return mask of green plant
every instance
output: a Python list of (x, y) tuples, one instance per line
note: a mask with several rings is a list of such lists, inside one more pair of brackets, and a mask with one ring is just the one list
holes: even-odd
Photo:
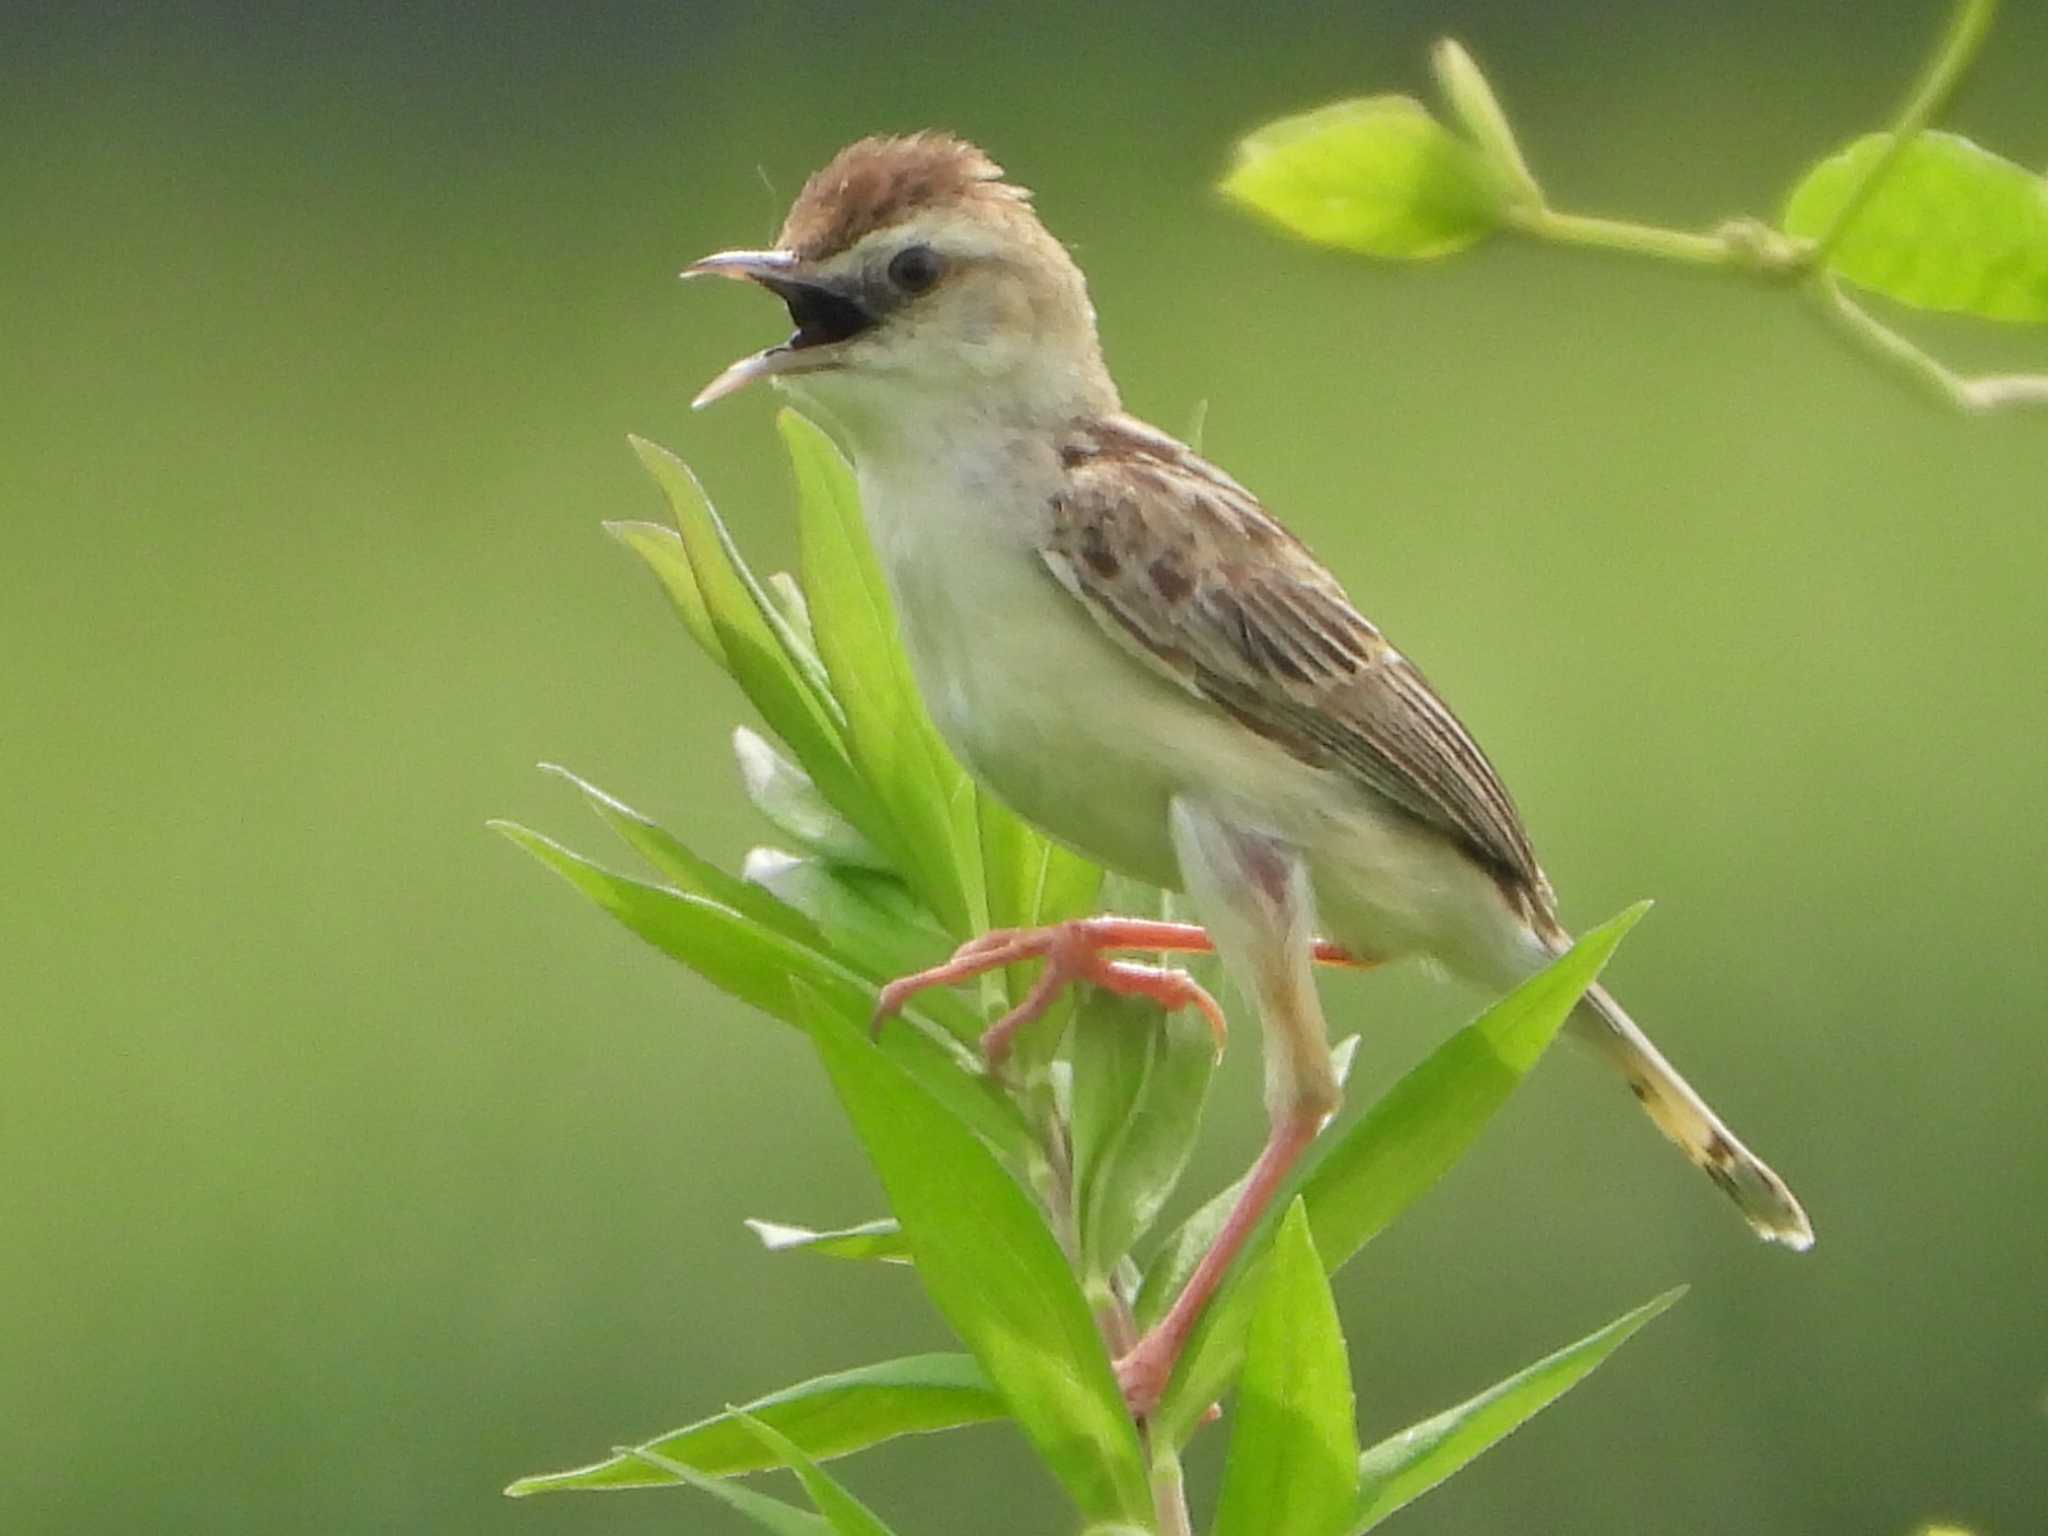
[[(856, 1261), (908, 1263), (968, 1352), (893, 1360), (804, 1382), (574, 1470), (520, 1479), (511, 1494), (685, 1484), (707, 1491), (773, 1531), (876, 1533), (889, 1529), (816, 1464), (900, 1435), (1010, 1418), (1024, 1431), (1091, 1531), (1191, 1532), (1179, 1457), (1214, 1403), (1236, 1392), (1216, 1533), (1315, 1536), (1364, 1531), (1453, 1472), (1566, 1390), (1680, 1293), (1669, 1292), (1479, 1395), (1359, 1453), (1346, 1355), (1326, 1279), (1454, 1164), (1533, 1064), (1642, 908), (1619, 915), (1445, 1043), (1359, 1117), (1329, 1131), (1211, 1305), (1156, 1414), (1139, 1426), (1124, 1409), (1110, 1361), (1171, 1300), (1230, 1203), (1225, 1190), (1160, 1240), (1147, 1239), (1192, 1147), (1215, 1059), (1205, 1023), (1088, 991), (1025, 1036), (999, 1081), (971, 1049), (988, 1022), (1021, 996), (1028, 975), (988, 976), (977, 1005), (952, 992), (925, 993), (874, 1042), (867, 1030), (878, 982), (943, 958), (958, 941), (991, 927), (1052, 922), (1096, 908), (1167, 914), (1168, 896), (1112, 877), (1042, 838), (977, 788), (941, 745), (912, 684), (848, 466), (819, 428), (788, 411), (779, 420), (797, 479), (802, 579), (755, 577), (687, 467), (651, 443), (634, 444), (671, 503), (678, 525), (619, 523), (610, 530), (654, 570), (698, 646), (739, 684), (777, 741), (743, 729), (736, 740), (748, 794), (791, 851), (758, 850), (736, 877), (612, 797), (566, 774), (657, 879), (618, 875), (524, 827), (494, 824), (651, 944), (811, 1040), (893, 1206), (893, 1217), (829, 1232), (756, 1222), (766, 1247)], [(733, 1480), (773, 1466), (795, 1471), (816, 1515)]]
[(1498, 232), (1652, 258), (1742, 277), (1795, 293), (1848, 338), (1949, 403), (1969, 411), (2048, 404), (2048, 374), (1963, 377), (1845, 293), (1845, 283), (1904, 305), (2014, 322), (2048, 324), (2048, 180), (1953, 134), (1928, 131), (1954, 93), (1991, 27), (1998, 0), (1963, 0), (1890, 131), (1864, 135), (1810, 168), (1786, 200), (1779, 226), (1743, 217), (1702, 233), (1564, 212), (1550, 207), (1491, 88), (1466, 50), (1449, 38), (1438, 43), (1432, 63), (1457, 133), (1409, 96), (1380, 96), (1342, 102), (1266, 125), (1244, 138), (1221, 189), (1235, 202), (1302, 239), (1383, 259), (1427, 259), (1452, 254)]

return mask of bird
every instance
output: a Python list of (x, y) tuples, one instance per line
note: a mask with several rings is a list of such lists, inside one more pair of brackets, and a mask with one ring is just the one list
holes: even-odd
[[(1476, 742), (1418, 670), (1354, 605), (1337, 578), (1237, 480), (1174, 437), (1126, 412), (1105, 361), (1085, 276), (1020, 187), (981, 148), (949, 132), (929, 130), (850, 143), (804, 183), (772, 248), (719, 251), (682, 273), (746, 280), (783, 301), (794, 333), (726, 367), (692, 402), (700, 409), (764, 378), (822, 420), (847, 449), (917, 686), (938, 732), (976, 780), (1047, 836), (1112, 869), (1187, 896), (1199, 926), (1105, 916), (971, 940), (946, 964), (883, 988), (878, 1018), (918, 991), (1030, 957), (1047, 962), (1033, 993), (983, 1041), (992, 1062), (1065, 984), (1081, 980), (1220, 1015), (1185, 975), (1110, 958), (1119, 950), (1214, 950), (1263, 1025), (1268, 1138), (1225, 1225), (1164, 1316), (1114, 1363), (1132, 1412), (1155, 1408), (1204, 1306), (1340, 1099), (1313, 973), (1318, 961), (1370, 966), (1415, 957), (1502, 993), (1543, 969), (1572, 943), (1515, 804)], [(1655, 1125), (1734, 1202), (1757, 1235), (1799, 1251), (1813, 1244), (1812, 1226), (1785, 1182), (1740, 1142), (1602, 986), (1578, 1002), (1568, 1027), (1620, 1073)]]

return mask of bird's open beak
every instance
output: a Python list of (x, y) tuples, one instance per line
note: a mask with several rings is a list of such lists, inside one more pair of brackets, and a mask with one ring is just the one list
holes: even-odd
[(875, 319), (861, 301), (838, 284), (807, 273), (796, 254), (784, 250), (736, 251), (716, 253), (691, 264), (679, 274), (684, 278), (711, 275), (754, 281), (782, 298), (797, 329), (786, 341), (737, 360), (710, 382), (691, 402), (699, 410), (763, 377), (837, 367), (839, 346), (870, 327)]

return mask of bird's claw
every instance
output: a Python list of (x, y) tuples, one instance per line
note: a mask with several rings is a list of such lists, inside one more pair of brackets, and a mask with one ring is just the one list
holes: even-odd
[(1114, 918), (1089, 918), (1039, 928), (994, 930), (962, 944), (946, 963), (887, 983), (878, 995), (870, 1030), (877, 1039), (884, 1025), (916, 994), (933, 987), (960, 984), (995, 969), (1038, 958), (1046, 967), (1025, 998), (982, 1036), (983, 1057), (992, 1071), (1001, 1067), (1019, 1030), (1046, 1014), (1066, 985), (1085, 980), (1119, 995), (1147, 997), (1169, 1012), (1192, 1006), (1204, 1014), (1220, 1058), (1227, 1040), (1227, 1022), (1215, 999), (1182, 971), (1107, 958), (1106, 951), (1162, 947), (1161, 938), (1179, 941), (1169, 946), (1182, 949), (1208, 948), (1207, 937), (1197, 928)]

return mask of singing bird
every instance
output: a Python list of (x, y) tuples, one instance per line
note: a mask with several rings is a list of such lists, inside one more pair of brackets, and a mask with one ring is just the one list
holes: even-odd
[[(1201, 1309), (1294, 1164), (1340, 1101), (1311, 968), (1318, 958), (1368, 964), (1425, 956), (1493, 991), (1512, 988), (1571, 943), (1516, 809), (1486, 757), (1417, 669), (1354, 607), (1337, 579), (1236, 480), (1169, 435), (1126, 414), (1104, 360), (1083, 272), (1038, 219), (1028, 193), (976, 146), (943, 132), (856, 141), (806, 182), (772, 249), (719, 252), (684, 272), (751, 280), (784, 301), (796, 328), (786, 341), (733, 363), (696, 397), (699, 408), (765, 377), (822, 415), (847, 445), (918, 686), (940, 732), (973, 776), (1044, 833), (1110, 868), (1189, 895), (1202, 929), (1095, 918), (1047, 930), (984, 936), (943, 966), (885, 989), (885, 1013), (911, 992), (1034, 955), (1047, 963), (1032, 1000), (989, 1032), (991, 1057), (1071, 979), (1209, 1007), (1185, 977), (1107, 958), (1117, 950), (1214, 947), (1263, 1022), (1270, 1137), (1226, 1226), (1166, 1316), (1116, 1363), (1134, 1413), (1154, 1407)], [(1660, 1130), (1724, 1191), (1762, 1238), (1804, 1250), (1813, 1232), (1789, 1188), (1727, 1129), (1604, 988), (1594, 987), (1571, 1017), (1572, 1029), (1620, 1072)]]

